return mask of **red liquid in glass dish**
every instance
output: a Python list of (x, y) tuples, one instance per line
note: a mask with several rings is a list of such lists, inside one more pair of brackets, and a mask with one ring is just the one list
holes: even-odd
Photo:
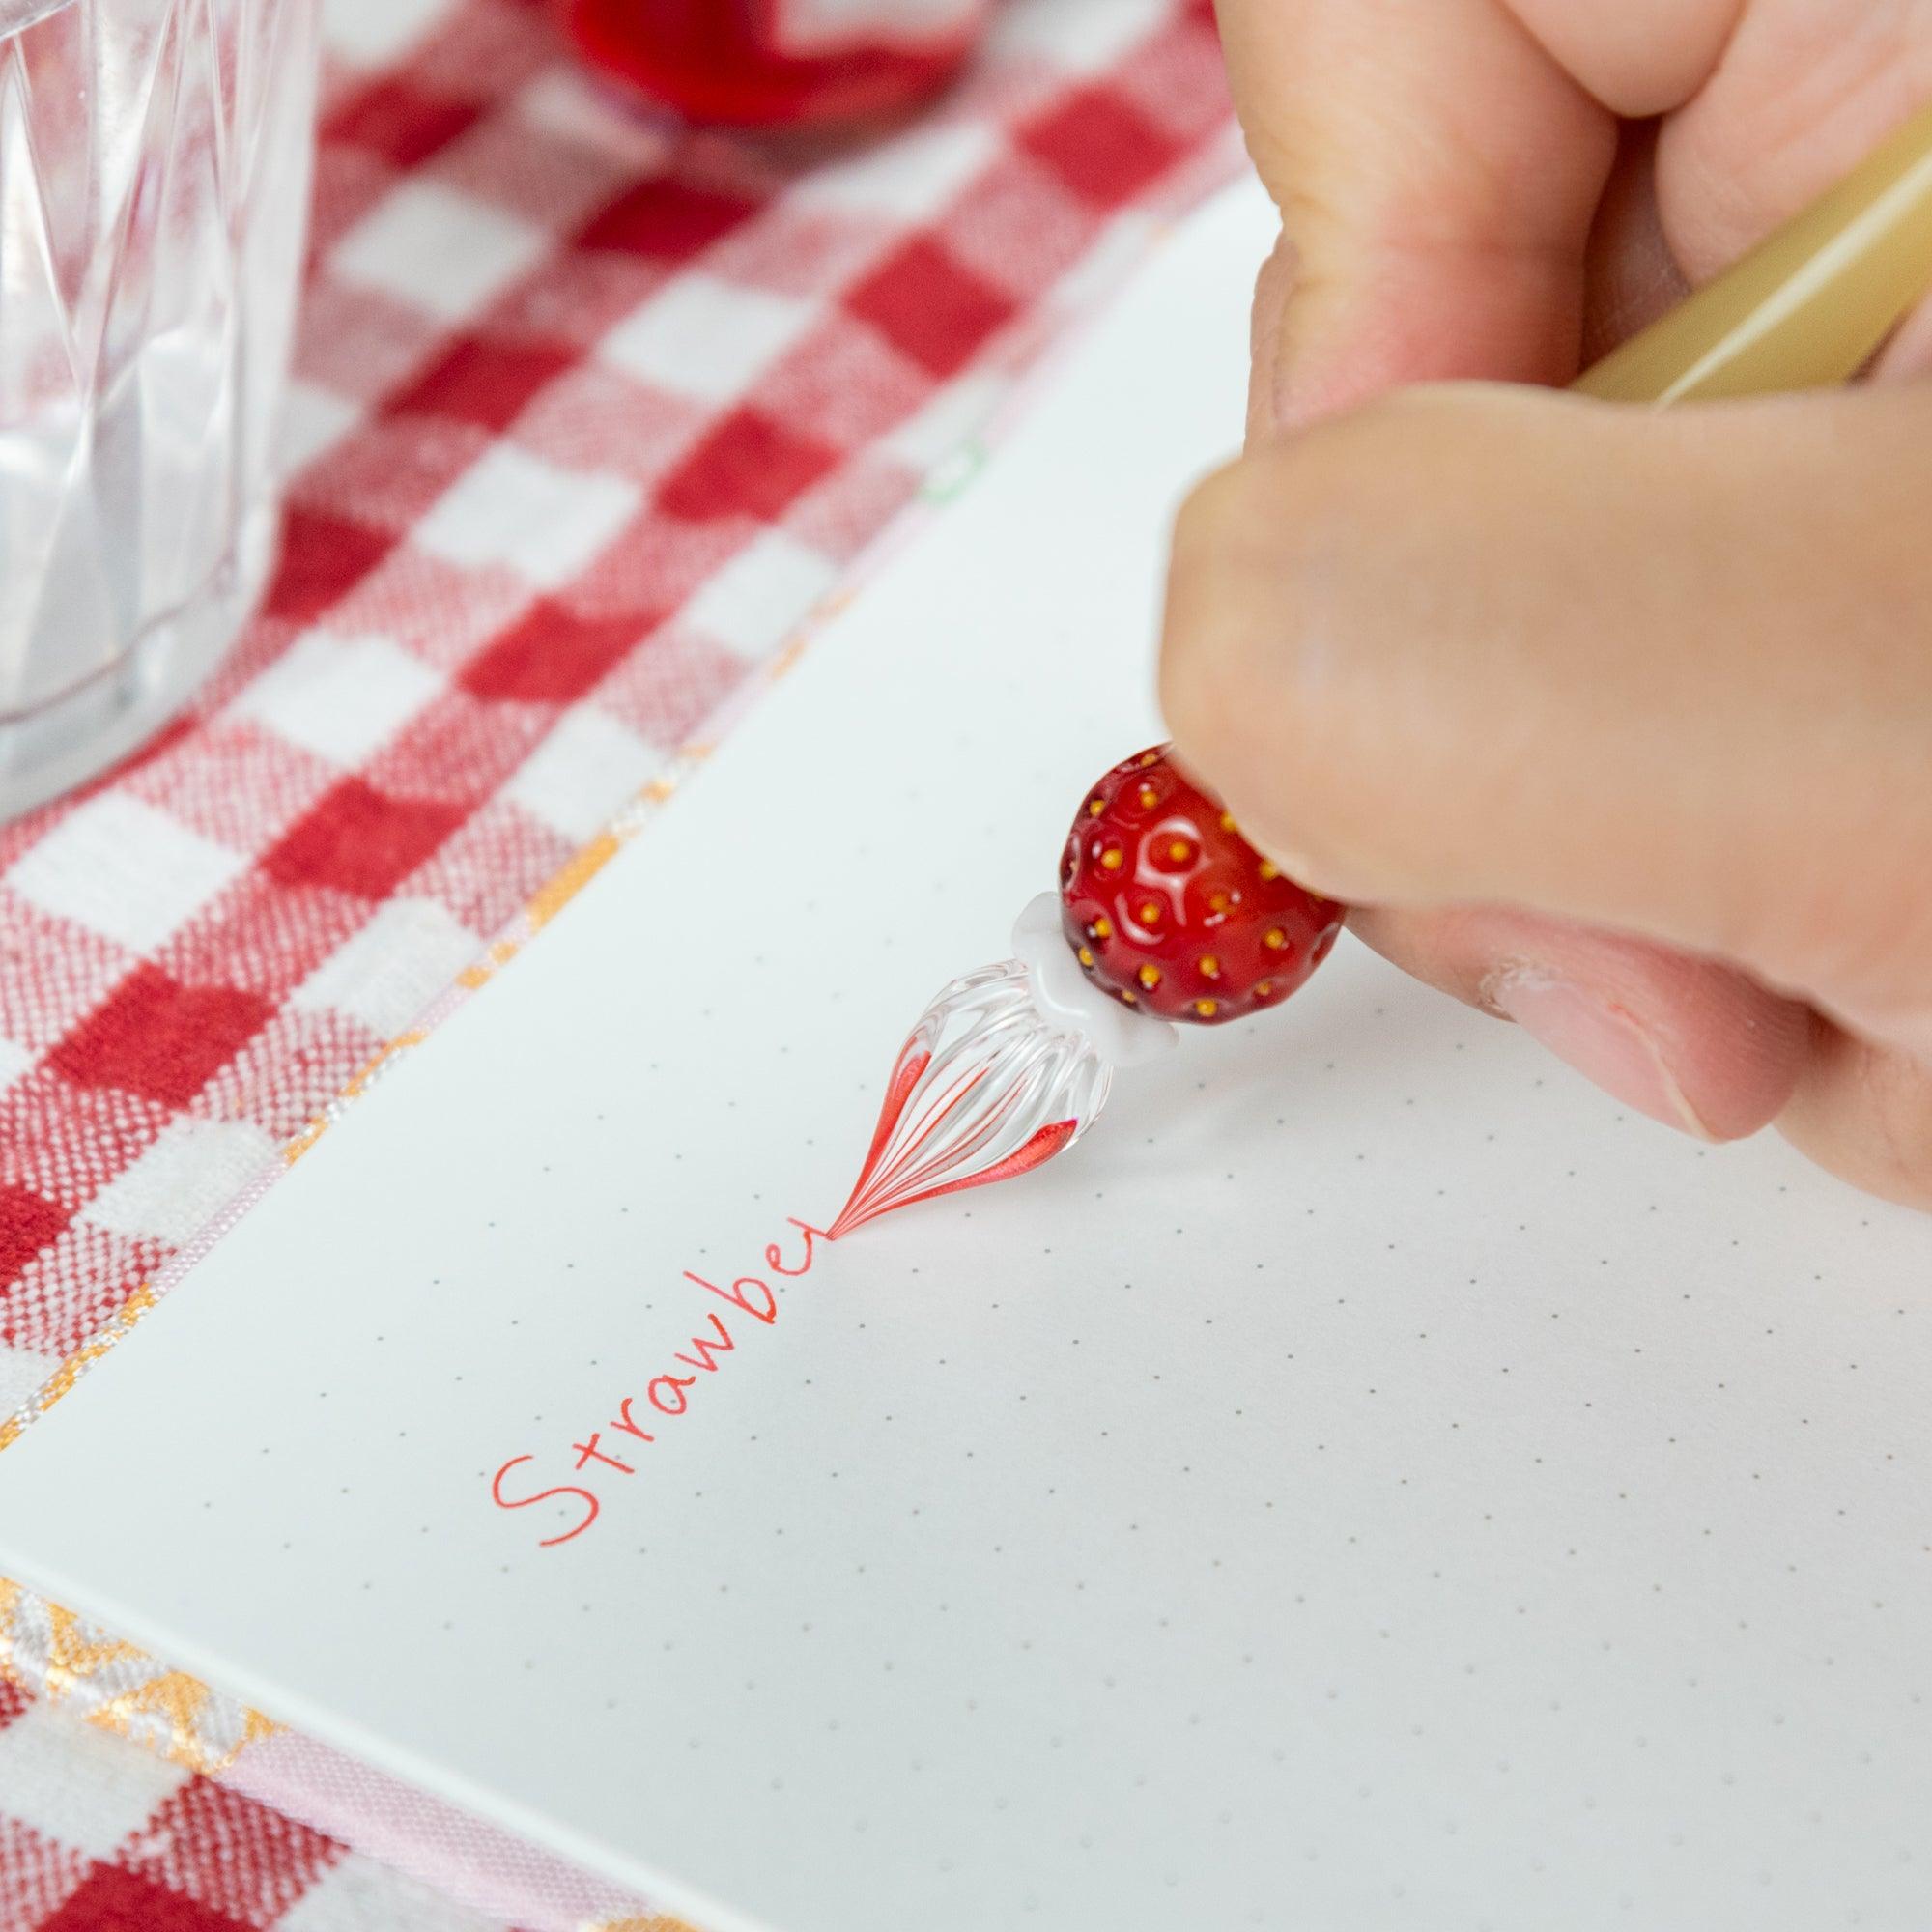
[(883, 119), (901, 113), (946, 83), (970, 52), (985, 16), (987, 0), (562, 0), (565, 20), (582, 53), (595, 68), (691, 121), (747, 127), (779, 128)]

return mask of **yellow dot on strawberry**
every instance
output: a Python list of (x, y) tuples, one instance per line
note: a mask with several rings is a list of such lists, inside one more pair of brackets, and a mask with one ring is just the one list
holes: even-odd
[(1073, 836), (1065, 847), (1061, 895), (1063, 927), (1083, 975), (1131, 1009), (1179, 1022), (1220, 1022), (1279, 1003), (1296, 989), (1328, 950), (1344, 910), (1306, 892), (1244, 839), (1224, 802), (1204, 791), (1160, 750), (1133, 754), (1084, 794)]

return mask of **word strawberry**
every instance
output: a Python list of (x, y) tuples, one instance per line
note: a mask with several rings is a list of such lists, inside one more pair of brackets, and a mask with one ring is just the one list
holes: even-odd
[(1060, 872), (1064, 931), (1090, 979), (1123, 1003), (1167, 1019), (1216, 1025), (1280, 1002), (1301, 985), (1333, 947), (1345, 909), (1299, 887), (1246, 842), (1224, 807), (1184, 775), (1164, 747), (1142, 752), (1110, 770), (1090, 792), (1068, 835)]

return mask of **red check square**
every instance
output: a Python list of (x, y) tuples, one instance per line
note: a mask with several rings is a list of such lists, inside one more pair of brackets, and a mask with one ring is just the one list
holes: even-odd
[(846, 294), (844, 307), (881, 332), (895, 348), (936, 377), (948, 377), (958, 371), (1015, 312), (1015, 302), (963, 267), (936, 240), (919, 236), (899, 247)]
[(385, 407), (390, 414), (412, 413), (453, 417), (495, 432), (504, 431), (532, 399), (579, 364), (579, 355), (568, 346), (538, 342), (513, 342), (461, 334), (422, 373), (390, 398)]
[(0, 1182), (0, 1291), (10, 1284), (59, 1236), (68, 1223), (69, 1215), (60, 1206), (22, 1186)]
[(49, 1067), (79, 1087), (123, 1089), (173, 1107), (187, 1106), (206, 1084), (270, 1017), (273, 1004), (254, 993), (231, 986), (186, 986), (152, 964), (141, 964), (124, 980), (111, 997), (70, 1033), (49, 1055)]
[(380, 791), (360, 778), (350, 777), (333, 785), (261, 860), (263, 870), (282, 884), (319, 886), (373, 899), (385, 897), (434, 853), (466, 815), (465, 807), (437, 800), (401, 798)]
[(399, 77), (383, 80), (352, 96), (329, 118), (324, 129), (325, 142), (375, 152), (402, 168), (416, 166), (473, 126), (483, 110), (471, 103), (441, 99)]
[(292, 505), (285, 511), (280, 562), (266, 598), (264, 612), (296, 625), (310, 623), (369, 573), (392, 551), (395, 542), (391, 536), (349, 520)]
[(602, 210), (580, 231), (578, 245), (587, 249), (622, 252), (668, 264), (684, 263), (756, 213), (760, 204), (748, 198), (684, 183), (668, 177), (655, 176), (642, 181)]
[(742, 406), (724, 416), (668, 474), (659, 492), (658, 506), (666, 515), (693, 522), (747, 517), (775, 522), (800, 496), (838, 466), (841, 453), (790, 429), (754, 409)]
[(35, 1932), (252, 1932), (243, 1922), (117, 1865), (100, 1864)]
[(248, 1798), (197, 1776), (169, 1798), (152, 1817), (135, 1847), (124, 1845), (119, 1856), (125, 1864), (182, 1895), (251, 1927), (269, 1928), (311, 1888), (322, 1871), (341, 1855), (336, 1841)]
[(1066, 186), (1086, 200), (1103, 207), (1119, 206), (1133, 198), (1175, 162), (1186, 148), (1104, 86), (1094, 86), (1072, 94), (1049, 113), (1020, 130), (1018, 147), (1052, 170)]
[(460, 676), (461, 686), (479, 698), (558, 706), (570, 704), (595, 685), (658, 620), (653, 613), (628, 613), (600, 617), (582, 615), (551, 599), (539, 598), (519, 621), (473, 659)]

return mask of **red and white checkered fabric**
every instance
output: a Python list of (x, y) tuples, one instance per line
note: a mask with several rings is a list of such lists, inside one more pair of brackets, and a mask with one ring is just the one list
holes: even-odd
[(8, 1932), (509, 1932), (503, 1919), (475, 1911), (260, 1803), (99, 1730), (0, 1678), (0, 1925)]
[[(85, 792), (0, 829), (0, 1418), (24, 1402), (470, 961), (609, 816), (672, 760), (998, 403), (1018, 369), (1154, 220), (1225, 165), (1227, 104), (1206, 0), (1009, 0), (968, 79), (908, 129), (866, 148), (750, 142), (653, 126), (603, 96), (567, 62), (541, 1), (345, 0), (332, 13), (312, 274), (291, 399), (286, 553), (263, 611), (200, 703), (143, 755)], [(176, 1769), (0, 1679), (0, 1932), (218, 1932), (485, 1924), (218, 1780)]]

